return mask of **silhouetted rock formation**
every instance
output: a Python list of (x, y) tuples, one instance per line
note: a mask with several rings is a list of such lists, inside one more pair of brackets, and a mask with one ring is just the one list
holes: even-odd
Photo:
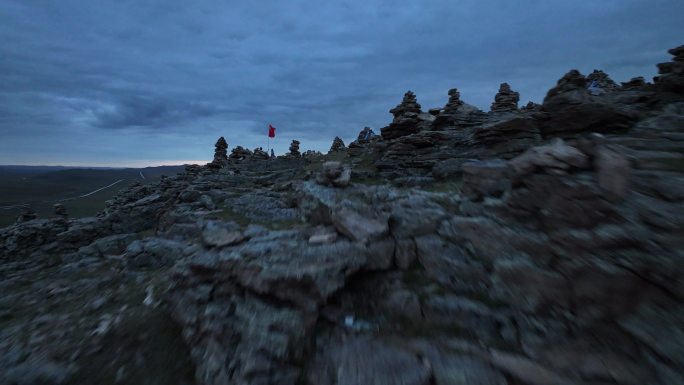
[(498, 93), (495, 95), (495, 99), (491, 106), (491, 112), (505, 112), (516, 111), (518, 108), (519, 97), (519, 93), (512, 90), (508, 83), (501, 83)]
[(521, 110), (524, 111), (533, 111), (537, 110), (542, 106), (538, 104), (531, 101), (529, 101), (525, 106), (521, 107)]
[(31, 207), (27, 206), (23, 206), (21, 209), (21, 213), (17, 219), (17, 223), (20, 223), (30, 221), (38, 218), (38, 215)]
[(259, 160), (268, 160), (269, 158), (269, 154), (265, 151), (264, 151), (262, 147), (258, 147), (256, 148), (255, 148), (252, 155), (252, 159)]
[(684, 45), (671, 49), (667, 52), (674, 56), (673, 61), (658, 64), (659, 76), (655, 78), (656, 81), (659, 86), (668, 91), (684, 93)]
[(587, 80), (594, 83), (597, 87), (606, 92), (614, 91), (619, 88), (618, 84), (611, 79), (608, 74), (601, 70), (596, 69), (587, 76)]
[(423, 123), (432, 121), (434, 117), (428, 114), (423, 114), (421, 110), (421, 105), (417, 102), (415, 94), (411, 91), (407, 91), (404, 96), (402, 102), (394, 108), (390, 110), (394, 117), (393, 122), (388, 126), (381, 129), (381, 136), (385, 139), (393, 139), (419, 132), (423, 127)]
[(466, 103), (460, 99), (460, 93), (455, 87), (448, 91), (449, 98), (443, 109), (431, 109), (429, 113), (435, 117), (431, 125), (431, 129), (436, 130), (440, 130), (446, 127), (458, 127), (462, 128), (479, 124), (483, 121), (484, 115), (480, 110), (473, 106)]
[(288, 155), (292, 157), (301, 157), (301, 154), (299, 149), (300, 143), (298, 140), (292, 140), (291, 144), (289, 148), (289, 152)]
[(627, 82), (622, 82), (621, 84), (623, 89), (631, 89), (644, 87), (646, 84), (644, 77), (640, 76), (631, 79)]
[(58, 203), (53, 205), (53, 211), (54, 215), (58, 216), (59, 218), (66, 219), (68, 218), (68, 215), (66, 209), (63, 205)]
[(267, 161), (236, 161), (263, 157), (262, 150), (233, 149), (228, 166), (218, 172), (209, 166), (191, 165), (177, 175), (130, 185), (111, 198), (96, 218), (39, 218), (27, 207), (17, 224), (0, 229), (0, 383), (98, 384), (102, 382), (217, 385), (374, 384), (506, 384), (619, 385), (684, 383), (684, 265), (682, 261), (684, 246), (684, 96), (677, 92), (678, 74), (667, 65), (661, 79), (592, 96), (578, 71), (567, 73), (549, 93), (542, 106), (532, 105), (512, 114), (482, 113), (464, 104), (448, 113), (435, 108), (429, 116), (447, 122), (438, 129), (414, 109), (396, 118), (414, 120), (416, 131), (390, 139), (365, 135), (352, 143), (343, 164), (312, 150), (299, 157), (299, 142), (294, 140), (289, 154)]
[(220, 137), (217, 141), (215, 145), (215, 149), (213, 161), (209, 165), (214, 168), (219, 168), (225, 165), (228, 161), (227, 152), (228, 144), (224, 137)]
[(343, 150), (346, 148), (344, 143), (341, 138), (340, 138), (336, 136), (334, 139), (329, 152), (334, 152)]
[(542, 106), (542, 111), (548, 113), (548, 119), (542, 122), (542, 135), (547, 137), (551, 136), (590, 131), (607, 132), (623, 130), (630, 126), (638, 116), (630, 106), (617, 105), (608, 100), (591, 95), (587, 89), (587, 80), (578, 70), (571, 70), (558, 81), (556, 87), (549, 90)]
[(242, 147), (243, 146), (236, 146), (231, 152), (229, 159), (235, 161), (240, 161), (248, 159), (250, 159), (253, 155), (251, 151)]
[(449, 114), (453, 114), (458, 112), (460, 108), (465, 104), (460, 98), (460, 93), (457, 88), (453, 88), (448, 91), (449, 98), (447, 103), (443, 109), (443, 113)]

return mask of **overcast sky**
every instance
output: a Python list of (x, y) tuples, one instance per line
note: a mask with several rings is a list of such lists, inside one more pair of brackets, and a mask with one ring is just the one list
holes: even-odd
[(366, 124), (378, 130), (392, 120), (388, 110), (397, 104), (406, 90), (414, 90), (424, 110), (445, 105), (448, 88), (458, 87), (464, 100), (487, 111), (500, 83), (506, 81), (521, 94), (521, 103), (540, 102), (547, 90), (571, 67), (587, 73), (596, 68), (605, 69), (617, 82), (641, 75), (649, 79), (656, 74), (656, 63), (671, 60), (666, 50), (684, 43), (684, 0), (499, 0), (392, 1), (374, 0), (335, 1), (119, 0), (1, 0), (0, 11), (0, 164), (126, 165), (137, 166), (210, 160), (216, 139), (223, 134), (231, 146), (267, 147), (267, 127), (270, 122), (278, 129), (275, 144), (276, 153), (285, 153), (292, 138), (302, 141), (301, 149), (327, 150), (336, 134), (349, 143)]

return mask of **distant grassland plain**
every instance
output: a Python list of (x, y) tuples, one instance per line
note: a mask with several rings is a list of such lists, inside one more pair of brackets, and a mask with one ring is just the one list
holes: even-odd
[(79, 218), (94, 215), (104, 209), (105, 201), (112, 198), (117, 192), (135, 182), (146, 183), (155, 183), (164, 175), (172, 176), (182, 171), (185, 166), (165, 166), (136, 169), (132, 168), (122, 169), (85, 168), (71, 169), (60, 167), (34, 167), (0, 166), (0, 228), (14, 223), (21, 211), (21, 205), (28, 205), (36, 211), (41, 219), (53, 217), (53, 204), (58, 203), (63, 204), (71, 218)]

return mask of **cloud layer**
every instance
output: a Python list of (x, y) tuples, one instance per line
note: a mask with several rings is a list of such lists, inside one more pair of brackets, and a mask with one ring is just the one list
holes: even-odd
[(300, 139), (303, 149), (327, 150), (334, 135), (350, 141), (365, 124), (378, 129), (390, 121), (388, 110), (399, 102), (404, 91), (413, 89), (424, 108), (443, 106), (448, 88), (458, 87), (464, 100), (487, 111), (500, 82), (508, 81), (524, 101), (538, 101), (563, 73), (574, 67), (585, 73), (597, 68), (605, 69), (617, 82), (636, 76), (653, 77), (656, 63), (669, 60), (666, 49), (682, 44), (684, 3), (678, 0), (577, 0), (529, 0), (511, 1), (476, 0), (405, 2), (382, 0), (313, 2), (300, 0), (247, 2), (212, 0), (183, 1), (87, 0), (6, 0), (0, 3), (0, 154), (0, 164), (144, 165), (170, 161), (210, 159), (214, 140), (223, 134), (232, 146), (266, 147), (266, 129), (269, 123), (279, 128), (274, 150), (285, 153), (291, 139)]

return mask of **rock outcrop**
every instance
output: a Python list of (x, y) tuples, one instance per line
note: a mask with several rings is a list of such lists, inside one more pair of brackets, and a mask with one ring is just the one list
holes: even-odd
[(581, 73), (569, 71), (548, 94), (542, 106), (533, 105), (510, 114), (466, 112), (467, 103), (422, 114), (412, 93), (396, 114), (388, 134), (373, 138), (368, 130), (352, 143), (344, 163), (311, 150), (301, 154), (296, 140), (287, 155), (264, 161), (264, 150), (233, 149), (225, 168), (191, 165), (177, 175), (130, 185), (111, 198), (97, 217), (67, 219), (61, 207), (43, 219), (27, 209), (18, 223), (0, 230), (0, 383), (96, 384), (101, 383), (296, 385), (387, 384), (616, 385), (684, 383), (684, 252), (684, 98), (677, 90), (677, 72), (667, 66), (655, 83), (620, 87), (592, 96)]
[(684, 93), (684, 45), (670, 49), (668, 52), (675, 57), (671, 62), (662, 63), (658, 64), (659, 76), (656, 77), (657, 84), (665, 90), (680, 93)]
[(586, 78), (576, 70), (571, 70), (560, 79), (555, 87), (550, 90), (545, 98), (541, 110), (547, 113), (547, 119), (542, 122), (542, 136), (563, 136), (586, 132), (612, 132), (625, 130), (632, 125), (638, 118), (638, 114), (631, 106), (614, 104), (609, 100), (591, 95), (587, 90), (588, 82)]
[(608, 74), (601, 70), (595, 70), (587, 76), (587, 80), (592, 83), (598, 88), (604, 92), (608, 92), (613, 91), (620, 87), (610, 78)]
[(367, 143), (374, 139), (374, 138), (378, 137), (370, 127), (364, 127), (358, 134), (356, 142), (360, 144)]
[(253, 154), (250, 150), (245, 148), (241, 146), (236, 146), (231, 152), (229, 159), (233, 161), (240, 161), (247, 160), (251, 158)]
[(518, 108), (519, 97), (519, 93), (512, 90), (508, 83), (501, 83), (499, 89), (498, 93), (495, 95), (495, 99), (491, 106), (491, 112), (507, 112), (516, 111)]

